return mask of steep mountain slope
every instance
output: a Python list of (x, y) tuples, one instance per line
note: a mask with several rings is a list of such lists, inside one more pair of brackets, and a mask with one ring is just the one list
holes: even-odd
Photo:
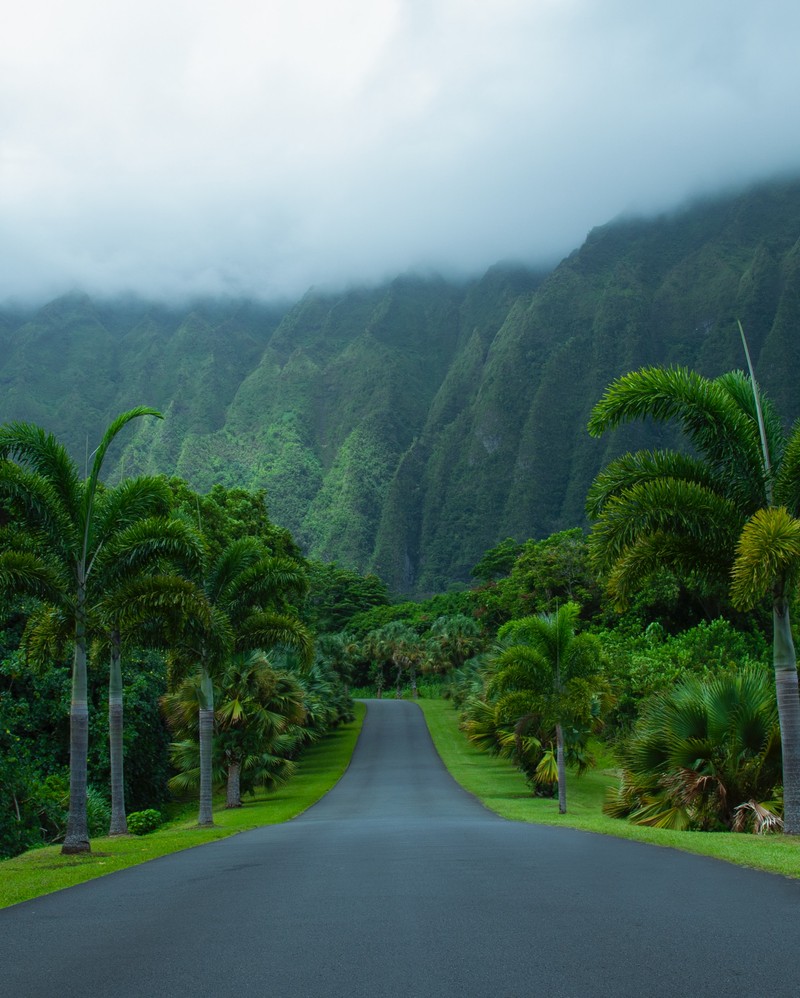
[(146, 470), (180, 474), (202, 490), (217, 482), (267, 487), (272, 516), (291, 529), (312, 555), (379, 571), (397, 590), (431, 592), (467, 576), (485, 549), (509, 534), (521, 539), (584, 522), (583, 501), (591, 479), (610, 456), (629, 446), (668, 439), (663, 429), (632, 427), (597, 442), (584, 432), (588, 411), (611, 379), (642, 364), (688, 364), (710, 376), (743, 364), (735, 319), (744, 323), (761, 383), (790, 420), (800, 415), (796, 386), (800, 372), (800, 181), (784, 181), (689, 207), (658, 219), (618, 221), (592, 231), (584, 244), (547, 276), (519, 267), (497, 265), (479, 280), (458, 284), (435, 277), (405, 276), (379, 288), (357, 288), (336, 294), (310, 293), (290, 308), (243, 302), (205, 302), (179, 308), (138, 301), (97, 302), (72, 294), (31, 313), (0, 309), (0, 420), (31, 419), (56, 431), (80, 458), (115, 413), (140, 402), (158, 406), (167, 418), (139, 422), (125, 439), (124, 472)]

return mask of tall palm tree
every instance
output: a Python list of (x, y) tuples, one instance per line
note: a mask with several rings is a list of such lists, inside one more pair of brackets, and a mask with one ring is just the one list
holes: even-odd
[(198, 824), (204, 827), (213, 825), (212, 801), (213, 783), (214, 677), (221, 674), (232, 655), (279, 645), (294, 649), (306, 664), (313, 660), (313, 642), (309, 633), (292, 611), (287, 601), (304, 595), (306, 580), (302, 568), (293, 560), (269, 555), (257, 541), (251, 538), (243, 538), (230, 544), (206, 570), (200, 584), (211, 610), (211, 627), (187, 628), (173, 658), (174, 678), (180, 682), (191, 670), (199, 673), (199, 706), (198, 715), (200, 762), (200, 795)]
[(201, 626), (210, 624), (209, 608), (203, 593), (189, 580), (174, 572), (183, 570), (184, 575), (198, 572), (202, 556), (200, 539), (183, 521), (162, 517), (152, 517), (132, 525), (104, 550), (98, 568), (102, 589), (101, 601), (93, 607), (96, 628), (101, 631), (109, 656), (109, 688), (108, 697), (111, 792), (111, 811), (110, 836), (127, 834), (124, 782), (122, 649), (125, 644), (166, 650), (187, 619), (193, 619)]
[(566, 813), (567, 806), (564, 725), (569, 722), (586, 723), (591, 717), (598, 692), (603, 684), (599, 677), (600, 655), (599, 642), (594, 635), (575, 633), (580, 611), (578, 604), (570, 602), (558, 608), (555, 613), (537, 615), (510, 621), (499, 630), (498, 639), (504, 646), (495, 660), (496, 675), (490, 684), (490, 692), (503, 693), (527, 689), (534, 694), (537, 712), (552, 720), (556, 735), (556, 768), (560, 813)]
[(109, 425), (95, 453), (88, 477), (82, 479), (73, 460), (54, 436), (33, 424), (13, 423), (0, 427), (0, 497), (12, 514), (4, 546), (24, 557), (13, 567), (17, 593), (29, 592), (44, 598), (61, 612), (72, 628), (74, 644), (70, 714), (70, 792), (69, 813), (62, 853), (90, 852), (87, 816), (88, 714), (87, 691), (87, 640), (89, 593), (100, 554), (122, 530), (153, 512), (163, 499), (163, 490), (154, 486), (152, 479), (132, 479), (111, 490), (101, 490), (100, 477), (105, 457), (114, 439), (128, 422), (145, 414), (161, 418), (156, 409), (138, 407), (121, 414)]
[(769, 591), (773, 621), (773, 658), (782, 743), (784, 792), (784, 831), (800, 835), (800, 701), (795, 650), (791, 632), (789, 604), (800, 563), (800, 548), (790, 541), (800, 509), (800, 423), (787, 434), (772, 403), (761, 396), (752, 377), (736, 371), (711, 380), (684, 368), (648, 368), (625, 375), (610, 385), (591, 413), (588, 430), (595, 436), (631, 420), (648, 418), (679, 425), (691, 446), (693, 453), (671, 450), (642, 451), (617, 458), (597, 477), (588, 494), (587, 511), (596, 521), (590, 541), (597, 568), (608, 573), (608, 588), (622, 607), (636, 587), (657, 568), (665, 565), (684, 578), (693, 577), (708, 588), (730, 586), (735, 604), (744, 608)]

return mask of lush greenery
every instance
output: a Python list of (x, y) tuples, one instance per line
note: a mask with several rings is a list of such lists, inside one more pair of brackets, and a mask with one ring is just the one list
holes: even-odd
[(203, 494), (216, 485), (267, 490), (271, 515), (314, 559), (381, 576), (393, 591), (418, 595), (444, 591), (454, 580), (466, 584), (485, 551), (508, 536), (520, 542), (586, 523), (583, 504), (590, 482), (609, 459), (626, 450), (669, 441), (644, 427), (632, 427), (599, 443), (584, 433), (589, 410), (608, 383), (623, 372), (649, 365), (684, 364), (711, 377), (742, 365), (735, 319), (741, 318), (750, 340), (758, 378), (788, 420), (800, 415), (796, 350), (800, 184), (785, 181), (689, 207), (673, 216), (603, 225), (548, 275), (503, 265), (468, 283), (408, 275), (381, 286), (335, 293), (309, 292), (300, 302), (279, 308), (251, 302), (203, 301), (180, 307), (134, 300), (102, 302), (73, 293), (38, 309), (0, 309), (0, 421), (24, 420), (56, 428), (78, 463), (115, 414), (143, 401), (165, 413), (164, 421), (142, 421), (109, 459), (119, 477), (142, 472), (178, 475)]
[(0, 908), (48, 893), (177, 851), (219, 839), (259, 826), (280, 823), (298, 815), (312, 805), (338, 781), (349, 762), (363, 721), (364, 705), (356, 703), (354, 720), (342, 725), (304, 752), (297, 774), (289, 784), (278, 792), (259, 792), (240, 809), (226, 809), (222, 795), (215, 803), (215, 823), (210, 829), (197, 827), (194, 805), (169, 805), (170, 817), (152, 832), (142, 836), (101, 838), (96, 841), (97, 851), (79, 856), (62, 856), (55, 846), (41, 847), (0, 863)]
[[(36, 426), (17, 422), (0, 428), (0, 818), (0, 856), (59, 841), (64, 853), (90, 853), (90, 837), (151, 831), (172, 793), (185, 793), (200, 783), (200, 824), (212, 824), (211, 790), (225, 779), (229, 807), (240, 808), (243, 796), (283, 784), (293, 775), (304, 748), (352, 718), (352, 701), (346, 689), (347, 675), (322, 653), (314, 656), (314, 631), (332, 591), (353, 590), (351, 614), (386, 599), (376, 580), (357, 579), (333, 566), (314, 566), (315, 596), (307, 601), (309, 566), (288, 532), (269, 521), (263, 492), (217, 487), (201, 497), (178, 479), (137, 475), (110, 487), (101, 481), (102, 464), (117, 435), (136, 417), (159, 414), (140, 407), (122, 415), (106, 431), (85, 480), (57, 438)], [(341, 607), (336, 619), (348, 619)]]

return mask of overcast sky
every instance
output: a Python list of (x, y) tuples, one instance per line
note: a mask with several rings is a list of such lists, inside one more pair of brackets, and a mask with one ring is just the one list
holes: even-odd
[(591, 228), (623, 213), (662, 211), (694, 195), (800, 168), (800, 5), (794, 0), (296, 0), (27, 0), (5, 10), (0, 41), (0, 297), (48, 296), (77, 287), (94, 293), (133, 290), (151, 296), (217, 293), (297, 296), (310, 287), (379, 280), (414, 267), (474, 274), (502, 259), (552, 263), (579, 245)]

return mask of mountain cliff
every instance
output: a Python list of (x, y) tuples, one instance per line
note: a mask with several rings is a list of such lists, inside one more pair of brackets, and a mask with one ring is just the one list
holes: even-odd
[(796, 386), (800, 372), (800, 181), (783, 181), (687, 207), (659, 218), (620, 220), (593, 230), (581, 247), (547, 275), (521, 266), (497, 265), (480, 279), (458, 283), (434, 276), (403, 276), (383, 286), (328, 293), (309, 292), (301, 301), (286, 305), (211, 300), (180, 306), (129, 299), (101, 302), (73, 293), (36, 309), (0, 308), (0, 420), (32, 420), (57, 433), (79, 460), (94, 447), (110, 417), (136, 404), (156, 405), (166, 418), (139, 421), (116, 453), (116, 474), (144, 471), (178, 474), (202, 491), (217, 482), (267, 488), (271, 515), (317, 557), (376, 571), (400, 592), (432, 592), (464, 579), (485, 550), (507, 535), (523, 539), (582, 523), (585, 492), (598, 469), (621, 449), (668, 438), (663, 429), (630, 427), (598, 442), (585, 433), (587, 414), (610, 380), (645, 364), (687, 364), (711, 376), (743, 364), (736, 320), (743, 321), (760, 381), (789, 420), (800, 416)]

